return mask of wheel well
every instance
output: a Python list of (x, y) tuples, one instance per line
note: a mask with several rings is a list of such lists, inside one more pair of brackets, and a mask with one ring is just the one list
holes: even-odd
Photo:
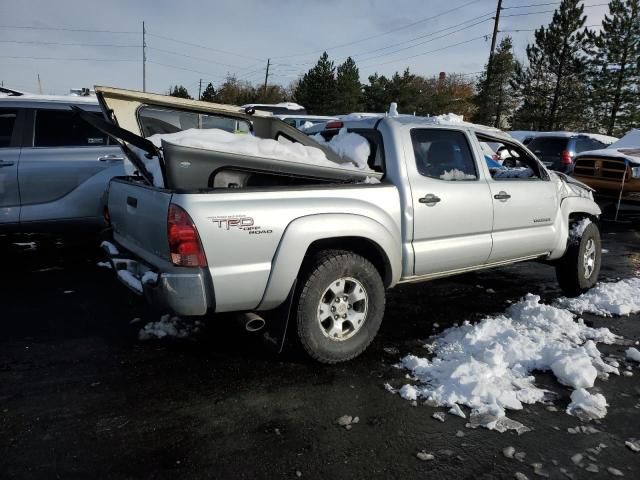
[(584, 218), (588, 218), (594, 223), (599, 224), (599, 217), (586, 212), (572, 212), (569, 214), (568, 223), (570, 224), (574, 221), (580, 220), (580, 219)]
[(310, 244), (305, 254), (305, 262), (313, 258), (315, 253), (325, 250), (346, 250), (360, 255), (370, 261), (378, 271), (382, 279), (385, 286), (387, 286), (391, 283), (392, 275), (391, 265), (387, 256), (379, 245), (371, 240), (364, 237), (339, 237), (333, 238), (317, 240)]

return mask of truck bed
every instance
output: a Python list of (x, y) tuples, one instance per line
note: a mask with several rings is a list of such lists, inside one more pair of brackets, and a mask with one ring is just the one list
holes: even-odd
[[(149, 186), (135, 179), (122, 177), (111, 181), (108, 204), (113, 230), (113, 240), (118, 246), (141, 260), (153, 271), (179, 275), (190, 268), (176, 267), (171, 264), (167, 236), (167, 216), (170, 204), (178, 205), (188, 213), (197, 229), (205, 252), (208, 265), (205, 273), (212, 288), (210, 309), (220, 312), (273, 308), (273, 302), (262, 302), (269, 279), (274, 258), (278, 255), (287, 255), (288, 251), (280, 251), (283, 237), (293, 224), (302, 219), (324, 215), (328, 222), (338, 215), (348, 232), (350, 219), (366, 219), (377, 224), (394, 238), (398, 260), (401, 256), (400, 200), (396, 187), (390, 184), (331, 184), (284, 187), (234, 189), (214, 189), (199, 193), (178, 191)], [(327, 223), (334, 237), (342, 234), (333, 227)]]

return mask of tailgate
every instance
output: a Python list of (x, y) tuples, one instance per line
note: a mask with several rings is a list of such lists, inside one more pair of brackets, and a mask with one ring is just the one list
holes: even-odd
[(161, 189), (141, 184), (122, 178), (116, 178), (111, 181), (108, 194), (108, 207), (113, 230), (114, 240), (128, 250), (154, 265), (154, 257), (169, 260), (169, 249), (167, 237), (167, 219), (169, 206), (172, 196), (171, 192)]

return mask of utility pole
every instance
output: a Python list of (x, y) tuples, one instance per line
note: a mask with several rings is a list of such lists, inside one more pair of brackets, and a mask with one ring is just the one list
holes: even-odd
[(501, 9), (502, 0), (498, 0), (496, 12), (494, 20), (494, 27), (492, 37), (490, 56), (490, 58), (492, 57), (494, 53), (497, 35), (499, 26), (499, 22)]
[(145, 23), (143, 20), (142, 25), (142, 80), (143, 92), (146, 92), (146, 34)]
[(198, 99), (199, 100), (201, 100), (202, 81), (202, 79), (200, 79), (199, 82)]
[(266, 70), (264, 85), (264, 93), (266, 99), (267, 86), (268, 78), (269, 75), (270, 59), (268, 59)]
[(38, 84), (39, 94), (43, 94), (42, 87), (40, 76), (38, 72), (37, 77)]
[(499, 23), (502, 1), (503, 0), (498, 0), (497, 5), (496, 13), (494, 19), (494, 25), (492, 37), (490, 54), (489, 58), (489, 62), (487, 68), (487, 80), (490, 76), (492, 65), (492, 59), (494, 54), (496, 41), (499, 27)]

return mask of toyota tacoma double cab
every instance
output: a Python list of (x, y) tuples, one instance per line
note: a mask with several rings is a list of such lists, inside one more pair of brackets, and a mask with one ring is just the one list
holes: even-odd
[[(251, 136), (326, 149), (322, 141), (316, 142), (273, 116), (253, 110), (96, 86), (96, 93), (105, 114), (104, 130), (118, 140), (135, 169), (128, 176), (112, 179), (107, 196), (112, 237), (102, 245), (120, 281), (155, 305), (183, 316), (202, 316), (212, 313), (237, 312), (255, 319), (274, 317), (289, 319), (288, 335), (318, 362), (333, 363), (349, 360), (363, 352), (375, 337), (385, 314), (385, 290), (404, 283), (418, 282), (531, 260), (543, 261), (555, 266), (560, 286), (568, 295), (576, 295), (595, 285), (602, 260), (598, 218), (601, 212), (588, 187), (564, 175), (551, 172), (523, 145), (498, 130), (462, 122), (410, 116), (373, 118), (342, 123), (340, 130), (364, 136), (369, 145), (368, 167), (373, 177), (301, 169), (276, 168), (266, 159), (261, 166), (238, 156), (162, 142), (162, 149), (148, 140), (150, 111), (182, 112), (174, 118), (192, 118), (187, 124), (199, 126), (210, 116), (245, 124)], [(508, 150), (510, 168), (486, 163), (480, 142), (498, 142)], [(155, 168), (149, 167), (151, 159), (159, 161)]]

